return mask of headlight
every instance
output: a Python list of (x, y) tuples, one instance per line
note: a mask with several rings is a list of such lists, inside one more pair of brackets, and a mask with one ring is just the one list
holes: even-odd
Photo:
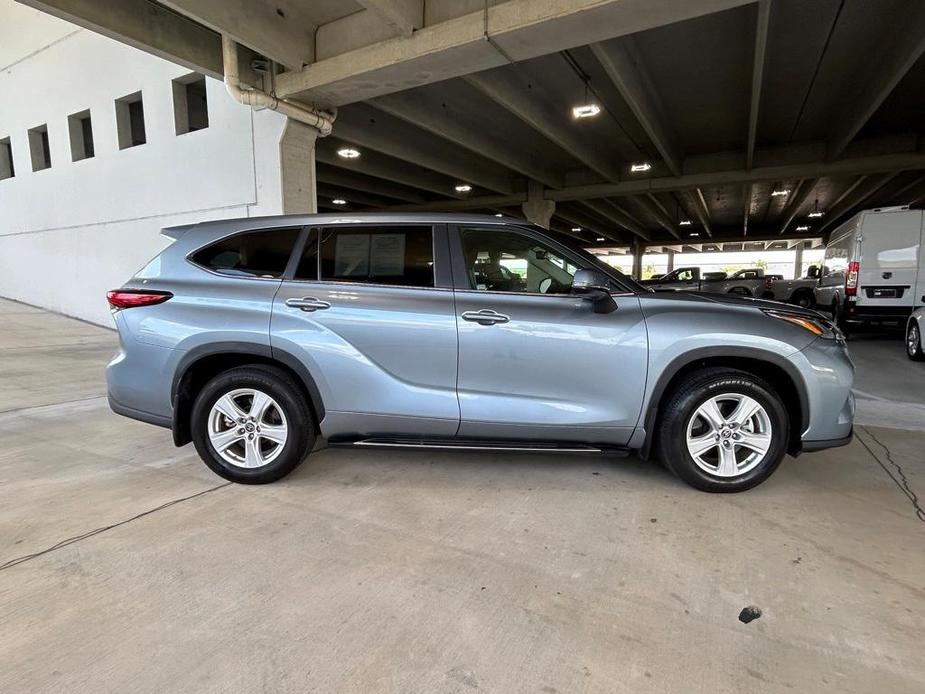
[(781, 320), (789, 322), (810, 332), (814, 335), (826, 339), (843, 339), (843, 336), (834, 323), (820, 316), (807, 316), (802, 314), (792, 313), (776, 310), (765, 310), (766, 315)]

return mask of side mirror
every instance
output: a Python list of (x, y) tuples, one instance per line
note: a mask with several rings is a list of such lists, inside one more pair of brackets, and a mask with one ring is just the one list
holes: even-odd
[(575, 273), (572, 283), (572, 293), (592, 302), (595, 313), (610, 313), (616, 309), (617, 305), (610, 293), (609, 278), (603, 273), (597, 270), (589, 269), (580, 269)]
[(819, 266), (813, 265), (808, 268), (807, 275), (808, 278), (814, 279), (818, 278), (820, 274), (820, 270)]

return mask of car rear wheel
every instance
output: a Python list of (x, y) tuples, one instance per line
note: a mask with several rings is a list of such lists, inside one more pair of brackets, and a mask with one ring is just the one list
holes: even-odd
[(248, 484), (262, 484), (280, 479), (293, 470), (303, 459), (315, 441), (313, 421), (304, 398), (297, 384), (285, 371), (270, 366), (254, 365), (231, 369), (216, 376), (199, 393), (192, 411), (192, 438), (200, 457), (215, 473), (231, 481)]
[(747, 372), (728, 369), (705, 369), (689, 376), (677, 387), (662, 410), (659, 432), (659, 449), (664, 463), (674, 474), (698, 489), (711, 492), (734, 492), (743, 491), (758, 485), (774, 472), (785, 455), (789, 436), (789, 420), (780, 398), (765, 381)]
[(914, 320), (911, 320), (907, 328), (906, 345), (907, 356), (914, 361), (925, 361), (925, 352), (923, 352), (922, 338), (918, 323)]
[(804, 308), (813, 308), (813, 295), (809, 292), (799, 292), (792, 298), (792, 303)]

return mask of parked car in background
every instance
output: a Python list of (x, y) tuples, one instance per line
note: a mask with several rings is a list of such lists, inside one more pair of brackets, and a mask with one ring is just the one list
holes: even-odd
[(770, 299), (800, 306), (806, 308), (813, 308), (815, 304), (815, 290), (819, 282), (820, 267), (815, 265), (809, 267), (806, 277), (788, 280), (784, 279), (774, 279), (763, 293), (762, 298)]
[(751, 297), (760, 296), (767, 291), (772, 280), (782, 278), (782, 275), (769, 275), (761, 268), (742, 269), (728, 276), (725, 272), (709, 272), (701, 273), (700, 267), (681, 267), (656, 279), (645, 280), (641, 284), (654, 291), (694, 291), (716, 293), (731, 293)]
[(322, 436), (329, 445), (627, 454), (656, 457), (687, 483), (707, 491), (740, 491), (758, 485), (774, 471), (785, 455), (843, 445), (852, 438), (853, 370), (843, 339), (831, 323), (813, 311), (732, 296), (650, 292), (581, 248), (574, 239), (518, 220), (491, 216), (353, 213), (225, 220), (165, 229), (172, 243), (121, 288), (108, 293), (121, 348), (107, 368), (109, 401), (116, 413), (171, 428), (177, 446), (192, 441), (205, 463), (217, 474), (240, 483), (265, 483), (281, 478), (296, 467)]
[(905, 206), (863, 211), (834, 230), (826, 247), (821, 276), (815, 292), (815, 305), (821, 310), (827, 311), (845, 332), (850, 325), (884, 323), (904, 323), (913, 310), (925, 304), (925, 255), (922, 248), (925, 238), (922, 210), (911, 210)]
[(906, 342), (907, 356), (914, 361), (925, 361), (925, 344), (923, 344), (923, 333), (925, 333), (925, 307), (914, 310), (907, 322), (906, 331)]

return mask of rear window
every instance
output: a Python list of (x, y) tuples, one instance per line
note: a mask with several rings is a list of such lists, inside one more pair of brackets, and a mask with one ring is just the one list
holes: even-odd
[(222, 239), (196, 252), (191, 258), (193, 262), (213, 271), (234, 276), (249, 277), (280, 278), (285, 270), (300, 230), (299, 228), (285, 228), (266, 231), (247, 232)]

